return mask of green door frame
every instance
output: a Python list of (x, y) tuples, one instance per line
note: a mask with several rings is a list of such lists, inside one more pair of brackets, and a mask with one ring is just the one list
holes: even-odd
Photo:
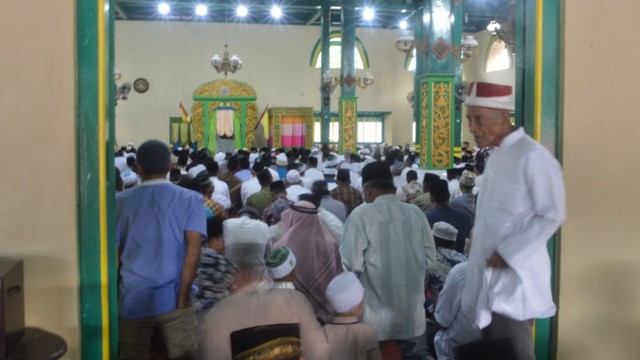
[[(76, 130), (77, 145), (78, 243), (78, 258), (80, 274), (79, 295), (81, 359), (108, 359), (117, 357), (117, 309), (114, 234), (115, 227), (114, 218), (114, 165), (113, 158), (115, 127), (114, 122), (114, 90), (113, 69), (115, 0), (76, 0), (77, 99)], [(560, 48), (562, 0), (539, 0), (532, 2), (516, 0), (516, 22), (525, 25), (517, 31), (517, 41), (524, 56), (518, 57), (517, 88), (523, 90), (517, 99), (516, 117), (528, 132), (560, 158), (561, 154), (560, 81)], [(557, 322), (554, 318), (536, 322), (536, 355), (539, 360), (556, 358)], [(558, 236), (548, 243), (554, 269), (554, 296), (558, 299)]]
[[(516, 2), (516, 43), (518, 55), (516, 69), (516, 88), (522, 90), (516, 97), (516, 124), (523, 126), (526, 132), (543, 145), (561, 161), (561, 146), (560, 130), (561, 126), (560, 109), (560, 24), (562, 5), (561, 0), (541, 0), (529, 2), (521, 0)], [(549, 319), (540, 319), (535, 322), (535, 357), (540, 360), (555, 359), (557, 351), (557, 316)], [(559, 304), (559, 245), (560, 237), (558, 233), (549, 240), (548, 247), (552, 269), (552, 287), (555, 303)]]

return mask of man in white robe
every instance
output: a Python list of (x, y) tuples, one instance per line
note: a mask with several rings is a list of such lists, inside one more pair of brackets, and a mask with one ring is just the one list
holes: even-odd
[(513, 90), (510, 86), (485, 83), (472, 83), (465, 101), (470, 130), (478, 146), (495, 148), (487, 162), (476, 206), (476, 218), (469, 260), (469, 272), (462, 300), (462, 309), (482, 331), (482, 338), (486, 340), (509, 338), (517, 354), (516, 359), (535, 359), (532, 332), (533, 319), (551, 317), (556, 311), (551, 292), (551, 266), (546, 244), (548, 240), (556, 231), (565, 219), (565, 193), (560, 165), (549, 151), (525, 134), (523, 128), (517, 129), (511, 124), (509, 112), (514, 110)]
[(435, 248), (431, 229), (423, 212), (415, 205), (403, 203), (396, 197), (392, 174), (388, 165), (379, 160), (364, 167), (362, 173), (366, 203), (356, 207), (347, 219), (341, 244), (340, 251), (345, 269), (356, 273), (365, 288), (363, 322), (371, 327), (376, 333), (378, 341), (393, 340), (399, 345), (404, 358), (428, 359), (425, 333), (426, 329), (426, 319), (424, 305), (424, 283), (426, 271), (435, 264)]

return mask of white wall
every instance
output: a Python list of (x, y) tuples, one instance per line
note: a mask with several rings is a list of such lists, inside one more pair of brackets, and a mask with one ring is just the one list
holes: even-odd
[(25, 2), (2, 2), (0, 28), (0, 121), (1, 125), (0, 140), (4, 150), (0, 152), (0, 162), (3, 166), (0, 186), (0, 256), (24, 260), (25, 313), (27, 326), (39, 327), (64, 337), (68, 344), (67, 359), (78, 359), (78, 281), (76, 220), (75, 107), (75, 2), (57, 2), (37, 0)]
[[(220, 24), (205, 23), (116, 21), (115, 61), (122, 74), (121, 83), (143, 77), (149, 81), (151, 89), (145, 94), (132, 93), (127, 101), (120, 101), (116, 110), (117, 140), (120, 145), (131, 141), (137, 144), (151, 137), (169, 141), (169, 117), (178, 115), (178, 105), (181, 100), (187, 109), (191, 109), (193, 91), (202, 83), (224, 77), (212, 68), (209, 61), (214, 54), (222, 55), (226, 37), (231, 55), (236, 54), (243, 60), (243, 69), (227, 77), (252, 84), (258, 94), (257, 105), (260, 110), (267, 106), (311, 106), (318, 111), (320, 106), (320, 70), (309, 66), (311, 50), (320, 36), (320, 27), (295, 26)], [(403, 70), (404, 54), (395, 50), (396, 30), (357, 29), (357, 35), (363, 42), (369, 54), (371, 72), (375, 78), (375, 84), (364, 90), (357, 88), (358, 111), (391, 111), (390, 125), (386, 127), (385, 140), (390, 143), (405, 143), (411, 141), (412, 110), (405, 98), (413, 86), (413, 73)], [(332, 98), (332, 109), (337, 111), (339, 89)]]
[(568, 218), (562, 230), (561, 242), (558, 359), (594, 360), (605, 359), (631, 360), (640, 358), (640, 242), (638, 222), (640, 218), (640, 172), (636, 159), (640, 122), (638, 118), (638, 98), (640, 43), (631, 40), (638, 29), (637, 15), (640, 11), (640, 3), (628, 0), (616, 2), (590, 2), (587, 7), (583, 1), (565, 0), (563, 64), (563, 138), (562, 146), (568, 208)]

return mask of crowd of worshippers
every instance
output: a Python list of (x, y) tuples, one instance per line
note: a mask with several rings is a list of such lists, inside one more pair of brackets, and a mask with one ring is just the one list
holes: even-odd
[[(479, 339), (481, 334), (460, 311), (460, 300), (475, 214), (475, 201), (487, 154), (464, 143), (462, 157), (443, 175), (418, 170), (419, 155), (413, 147), (361, 147), (357, 152), (340, 156), (329, 148), (255, 149), (210, 155), (208, 149), (170, 148), (152, 139), (136, 150), (132, 143), (118, 151), (115, 156), (117, 199), (120, 306), (120, 359), (141, 359), (155, 348), (152, 338), (162, 341), (170, 358), (237, 359), (381, 359), (381, 349), (387, 341), (395, 341), (405, 359), (452, 359), (454, 347)], [(150, 233), (170, 243), (144, 243), (144, 237)], [(201, 236), (184, 246), (182, 232)], [(168, 304), (165, 298), (176, 294), (178, 300)]]

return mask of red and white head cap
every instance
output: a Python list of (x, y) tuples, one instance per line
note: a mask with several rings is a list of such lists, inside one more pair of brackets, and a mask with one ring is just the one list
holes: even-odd
[(483, 107), (511, 111), (515, 110), (513, 89), (512, 86), (483, 82), (472, 82), (469, 86), (467, 95), (464, 102), (468, 107)]

